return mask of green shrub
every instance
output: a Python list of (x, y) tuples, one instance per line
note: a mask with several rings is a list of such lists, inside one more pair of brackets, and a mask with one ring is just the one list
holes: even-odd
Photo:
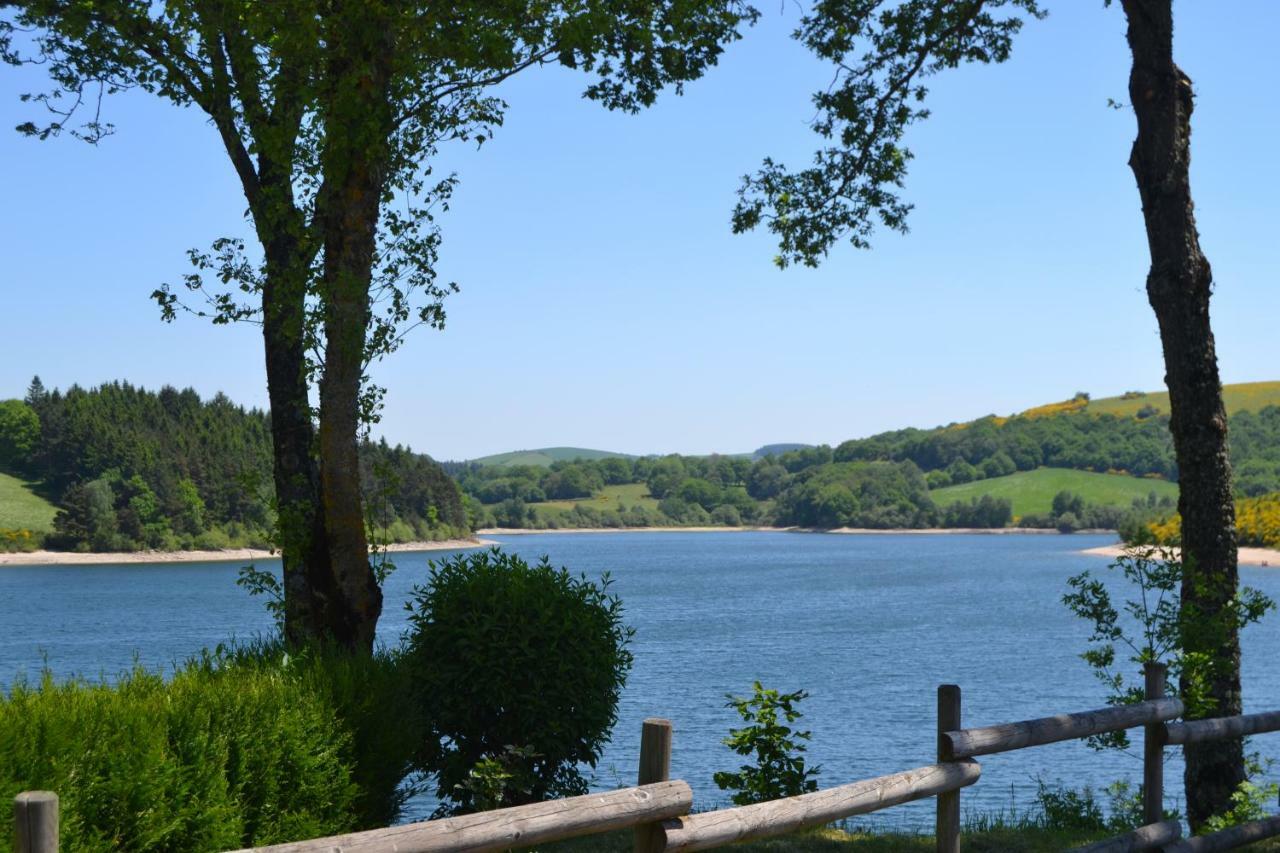
[(322, 702), (349, 736), (348, 765), (358, 791), (355, 804), (358, 828), (377, 828), (395, 823), (405, 802), (418, 789), (404, 783), (412, 768), (414, 754), (420, 750), (425, 734), (417, 724), (416, 703), (405, 681), (401, 655), (395, 651), (379, 650), (370, 658), (355, 656), (340, 649), (313, 648), (288, 655), (278, 643), (261, 643), (236, 649), (231, 656), (235, 666), (265, 673), (277, 672), (294, 682), (307, 694)]
[(731, 799), (737, 805), (746, 805), (798, 795), (816, 790), (819, 767), (807, 768), (802, 754), (806, 749), (804, 742), (810, 738), (810, 732), (795, 730), (788, 725), (803, 716), (795, 706), (809, 695), (804, 690), (781, 695), (777, 690), (763, 688), (759, 681), (753, 683), (753, 696), (748, 698), (729, 695), (727, 706), (734, 708), (748, 725), (739, 729), (730, 729), (730, 736), (722, 742), (740, 756), (755, 756), (755, 763), (742, 765), (737, 772), (717, 771), (712, 778), (721, 789), (735, 791)]
[(552, 567), (545, 557), (534, 566), (497, 548), (431, 563), (429, 582), (413, 592), (405, 661), (425, 724), (433, 735), (419, 759), (420, 769), (434, 774), (439, 798), (450, 801), (440, 812), (472, 811), (479, 805), (474, 785), (465, 785), (486, 759), (504, 761), (504, 772), (531, 780), (528, 784), (502, 791), (502, 806), (587, 792), (578, 764), (595, 766), (616, 720), (618, 698), (633, 660), (627, 646), (633, 631), (623, 625), (621, 601), (608, 594), (608, 576), (597, 583)]
[(76, 680), (57, 684), (47, 673), (36, 686), (18, 682), (0, 701), (0, 797), (7, 801), (22, 790), (47, 789), (59, 793), (63, 846), (68, 851), (223, 849), (323, 836), (350, 830), (356, 823), (356, 789), (344, 759), (351, 749), (350, 739), (325, 702), (279, 672), (224, 666), (220, 660), (208, 658), (183, 666), (167, 684), (158, 674), (137, 668), (113, 685)]

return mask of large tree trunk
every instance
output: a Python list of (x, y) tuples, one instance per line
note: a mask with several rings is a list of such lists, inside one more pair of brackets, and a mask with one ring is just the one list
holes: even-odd
[[(1227, 440), (1227, 426), (1209, 314), (1212, 274), (1199, 244), (1189, 183), (1190, 124), (1193, 102), (1191, 81), (1172, 60), (1172, 0), (1123, 0), (1133, 64), (1129, 89), (1139, 129), (1130, 158), (1142, 202), (1152, 263), (1146, 288), (1160, 328), (1171, 407), (1171, 431), (1179, 470), (1183, 560), (1182, 611), (1185, 650), (1209, 653), (1215, 661), (1207, 687), (1214, 707), (1197, 711), (1200, 717), (1241, 714), (1240, 653), (1237, 628), (1231, 619), (1215, 619), (1236, 593), (1238, 578), (1234, 510)], [(1239, 739), (1185, 746), (1187, 814), (1193, 829), (1230, 806), (1230, 796), (1245, 777), (1242, 744)], [(1184, 674), (1182, 689), (1190, 687)]]
[(315, 456), (315, 436), (308, 393), (304, 323), (307, 264), (297, 257), (295, 241), (279, 233), (266, 243), (267, 272), (263, 295), (263, 330), (273, 447), (273, 475), (276, 497), (279, 546), (282, 556), (285, 613), (284, 628), (286, 643), (296, 646), (323, 639), (332, 633), (334, 591), (324, 516), (320, 510), (320, 478)]
[(386, 141), (392, 130), (387, 89), (394, 46), (374, 10), (361, 4), (335, 4), (329, 22), (328, 88), (324, 114), (326, 134), (322, 153), (324, 181), (317, 203), (324, 244), (323, 276), (325, 352), (323, 377), (320, 384), (320, 422), (321, 494), (332, 574), (342, 602), (340, 641), (357, 649), (371, 650), (383, 597), (370, 563), (358, 455), (366, 340), (370, 318), (370, 293), (386, 164)]

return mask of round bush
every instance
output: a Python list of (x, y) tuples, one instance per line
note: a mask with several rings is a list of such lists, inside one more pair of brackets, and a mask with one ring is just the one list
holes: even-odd
[(440, 811), (465, 812), (482, 805), (512, 805), (587, 792), (579, 764), (595, 766), (616, 720), (618, 698), (633, 660), (627, 646), (633, 631), (623, 625), (621, 601), (608, 593), (608, 575), (597, 582), (552, 567), (546, 557), (534, 565), (496, 548), (432, 563), (428, 584), (415, 589), (409, 606), (411, 626), (403, 661), (414, 684), (430, 746), (420, 758), (420, 769), (435, 774), (438, 796), (453, 803)]

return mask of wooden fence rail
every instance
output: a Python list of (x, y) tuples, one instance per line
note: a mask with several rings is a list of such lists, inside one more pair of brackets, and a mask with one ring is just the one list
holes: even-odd
[(631, 827), (648, 822), (659, 821), (688, 813), (692, 804), (692, 791), (686, 782), (677, 780), (449, 818), (415, 823), (320, 839), (255, 848), (263, 853), (376, 853), (495, 851)]
[[(633, 827), (635, 853), (706, 850), (745, 840), (777, 836), (933, 796), (937, 809), (935, 832), (938, 853), (960, 853), (960, 790), (979, 780), (982, 770), (973, 757), (1138, 727), (1144, 727), (1144, 827), (1081, 849), (1077, 853), (1116, 853), (1145, 850), (1187, 853), (1227, 850), (1280, 834), (1280, 815), (1211, 834), (1182, 840), (1178, 822), (1163, 820), (1163, 746), (1280, 731), (1280, 711), (1198, 721), (1168, 722), (1184, 712), (1180, 700), (1163, 696), (1166, 671), (1162, 664), (1147, 664), (1145, 702), (976, 728), (961, 727), (961, 691), (957, 685), (941, 685), (938, 691), (938, 763), (806, 794), (752, 805), (692, 814), (692, 792), (687, 782), (669, 779), (673, 729), (666, 719), (644, 720), (637, 787), (462, 816), (259, 848), (262, 853), (385, 853), (492, 851)], [(20, 793), (14, 803), (16, 853), (58, 853), (58, 797), (48, 792)]]
[(981, 773), (979, 765), (971, 760), (931, 765), (797, 796), (729, 809), (692, 814), (665, 823), (665, 851), (691, 851), (712, 849), (737, 842), (789, 834), (805, 828), (825, 825), (844, 818), (874, 812), (900, 804), (957, 790), (977, 782)]

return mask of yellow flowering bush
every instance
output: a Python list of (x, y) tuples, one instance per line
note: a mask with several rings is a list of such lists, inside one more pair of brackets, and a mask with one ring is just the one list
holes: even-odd
[[(1252, 498), (1240, 499), (1235, 504), (1238, 545), (1268, 548), (1280, 548), (1280, 492)], [(1180, 516), (1176, 513), (1169, 517), (1151, 522), (1147, 526), (1155, 542), (1166, 545), (1177, 545), (1180, 541)]]

